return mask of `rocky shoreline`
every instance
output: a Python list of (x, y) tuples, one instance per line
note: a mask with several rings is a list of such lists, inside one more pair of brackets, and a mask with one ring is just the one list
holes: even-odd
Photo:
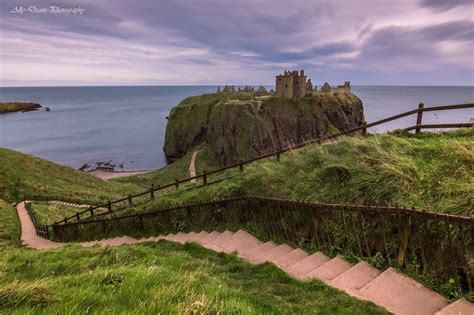
[[(41, 105), (37, 103), (27, 102), (0, 102), (0, 114), (8, 113), (13, 112), (26, 112), (39, 110), (39, 109), (43, 107)], [(49, 107), (45, 107), (46, 110), (49, 111)]]

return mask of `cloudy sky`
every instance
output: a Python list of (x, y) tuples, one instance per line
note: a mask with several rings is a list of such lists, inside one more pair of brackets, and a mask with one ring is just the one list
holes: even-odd
[[(325, 81), (337, 83), (349, 80), (355, 85), (474, 85), (474, 7), (471, 0), (276, 0), (188, 0), (184, 1), (140, 0), (21, 0), (1, 0), (0, 5), (0, 86), (72, 85), (155, 85), (274, 84), (274, 76), (285, 69), (304, 69), (317, 85)], [(63, 8), (85, 8), (82, 15), (51, 12), (50, 5), (57, 5)], [(32, 5), (47, 9), (47, 13), (15, 12), (15, 7), (27, 9)]]

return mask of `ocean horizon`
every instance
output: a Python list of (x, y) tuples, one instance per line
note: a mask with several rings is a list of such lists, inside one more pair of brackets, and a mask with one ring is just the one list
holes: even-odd
[[(166, 119), (171, 108), (188, 96), (215, 92), (218, 85), (164, 85), (144, 86), (66, 86), (0, 87), (0, 102), (12, 101), (33, 102), (52, 108), (50, 113), (43, 110), (25, 113), (12, 113), (0, 115), (0, 146), (41, 157), (63, 165), (78, 168), (87, 163), (106, 162), (110, 161), (117, 166), (122, 164), (125, 170), (146, 170), (159, 168), (165, 166), (167, 162), (162, 149), (165, 135)], [(362, 99), (366, 120), (370, 122), (416, 108), (420, 102), (428, 106), (434, 106), (463, 103), (472, 103), (474, 99), (474, 86), (407, 86), (385, 85), (361, 85), (352, 87), (352, 92)], [(455, 123), (470, 122), (474, 117), (474, 112), (471, 108), (462, 110), (425, 113), (423, 119), (424, 123)], [(415, 116), (411, 116), (369, 129), (369, 132), (381, 132), (415, 125)], [(274, 88), (270, 85), (264, 86), (268, 88)]]

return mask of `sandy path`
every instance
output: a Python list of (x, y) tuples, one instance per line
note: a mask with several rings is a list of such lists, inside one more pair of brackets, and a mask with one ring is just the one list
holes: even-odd
[(144, 174), (152, 171), (129, 171), (119, 172), (109, 171), (93, 170), (95, 171), (86, 172), (89, 174), (100, 178), (104, 180), (108, 180), (110, 179), (124, 177), (142, 174)]
[[(199, 151), (195, 151), (192, 156), (190, 163), (189, 169), (190, 177), (192, 177), (196, 176), (195, 163), (198, 152)], [(196, 183), (196, 179), (192, 179), (191, 182), (192, 183)]]

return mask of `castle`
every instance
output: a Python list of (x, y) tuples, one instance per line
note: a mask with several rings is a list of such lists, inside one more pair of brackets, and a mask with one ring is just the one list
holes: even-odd
[[(304, 70), (296, 71), (287, 71), (285, 70), (283, 74), (276, 76), (276, 95), (282, 97), (286, 98), (297, 99), (302, 98), (309, 94), (317, 93), (317, 87), (312, 85), (311, 79), (306, 80), (306, 75), (304, 74)], [(320, 92), (327, 93), (339, 93), (341, 94), (350, 93), (350, 82), (347, 80), (344, 84), (333, 88), (326, 82), (322, 87)]]
[(302, 98), (306, 95), (307, 91), (307, 86), (306, 77), (303, 70), (298, 71), (294, 71), (290, 72), (285, 70), (284, 74), (276, 76), (276, 95), (286, 98)]
[(332, 87), (326, 82), (318, 92), (317, 86), (313, 86), (311, 79), (307, 80), (307, 76), (304, 74), (304, 70), (296, 71), (287, 71), (285, 70), (283, 74), (276, 76), (276, 91), (270, 90), (270, 93), (261, 85), (256, 91), (255, 88), (250, 86), (246, 86), (237, 90), (233, 85), (227, 85), (221, 90), (219, 86), (216, 93), (227, 93), (231, 94), (237, 92), (241, 92), (250, 94), (254, 96), (267, 97), (274, 95), (285, 98), (296, 99), (304, 98), (305, 96), (317, 93), (344, 94), (350, 93), (350, 82), (348, 81), (344, 82), (344, 85), (340, 85), (336, 87)]

